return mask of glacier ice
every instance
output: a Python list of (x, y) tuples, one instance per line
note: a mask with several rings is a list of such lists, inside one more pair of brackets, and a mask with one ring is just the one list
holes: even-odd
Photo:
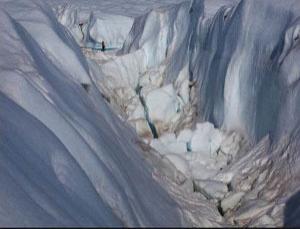
[[(95, 86), (90, 76), (87, 63), (75, 41), (61, 25), (57, 23), (51, 10), (45, 3), (25, 1), (17, 5), (13, 2), (1, 2), (1, 17), (3, 40), (0, 45), (1, 55), (5, 55), (9, 58), (1, 58), (1, 134), (1, 195), (0, 225), (5, 226), (76, 226), (165, 225), (180, 225), (183, 221), (180, 210), (176, 203), (151, 177), (151, 168), (144, 162), (139, 153), (139, 148), (133, 143), (136, 136), (133, 131), (114, 115)], [(82, 82), (91, 84), (90, 94), (86, 93), (81, 86)]]
[(221, 202), (221, 207), (223, 211), (224, 212), (228, 212), (226, 211), (231, 210), (236, 207), (236, 206), (239, 202), (245, 193), (241, 192), (236, 192), (238, 193), (234, 193), (228, 196), (224, 199)]
[[(0, 3), (1, 34), (0, 53), (0, 132), (0, 184), (0, 226), (234, 226), (270, 226), (297, 225), (297, 217), (286, 216), (290, 203), (289, 198), (299, 190), (299, 109), (299, 79), (300, 5), (298, 0), (175, 0), (157, 0), (48, 1), (31, 0), (22, 2), (4, 1)], [(104, 52), (98, 50), (103, 39), (108, 49)]]

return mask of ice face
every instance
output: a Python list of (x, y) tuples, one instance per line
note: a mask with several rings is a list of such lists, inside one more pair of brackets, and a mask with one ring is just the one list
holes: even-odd
[[(282, 130), (288, 123), (282, 124), (278, 121), (286, 110), (282, 106), (286, 96), (285, 92), (290, 87), (283, 81), (287, 79), (290, 81), (297, 78), (296, 63), (293, 61), (297, 51), (297, 22), (294, 10), (298, 4), (294, 1), (290, 1), (285, 7), (279, 0), (273, 5), (270, 1), (258, 2), (243, 1), (234, 7), (220, 9), (211, 20), (202, 24), (198, 35), (200, 42), (198, 46), (200, 51), (196, 51), (192, 63), (194, 71), (193, 75), (198, 78), (200, 99), (198, 106), (199, 112), (202, 118), (228, 130), (236, 130), (256, 141), (260, 139), (268, 133), (277, 138), (290, 131)], [(289, 71), (294, 77), (287, 76), (285, 65), (289, 65)], [(286, 57), (288, 51), (291, 56)], [(283, 73), (284, 79), (280, 78)]]
[[(44, 2), (36, 3), (28, 1), (16, 5), (12, 2), (1, 2), (1, 31), (4, 42), (0, 43), (1, 56), (5, 54), (8, 58), (1, 58), (1, 85), (0, 89), (1, 117), (1, 188), (0, 226), (100, 226), (179, 225), (184, 222), (177, 204), (151, 176), (152, 169), (142, 159), (137, 146), (134, 142), (137, 137), (129, 127), (122, 123), (106, 104), (93, 82), (88, 69), (86, 60), (76, 43), (66, 30), (59, 25), (49, 7)], [(88, 91), (81, 87), (83, 83), (91, 86)]]

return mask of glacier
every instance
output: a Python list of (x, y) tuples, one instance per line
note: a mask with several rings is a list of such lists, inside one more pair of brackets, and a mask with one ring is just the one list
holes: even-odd
[[(298, 62), (300, 51), (300, 4), (298, 0), (109, 0), (82, 0), (21, 1), (5, 0), (0, 2), (1, 35), (0, 50), (0, 164), (0, 226), (39, 226), (105, 226), (142, 227), (147, 226), (208, 227), (299, 226), (299, 205), (296, 200), (300, 189), (298, 153), (300, 140), (298, 103), (300, 99), (300, 70)], [(100, 51), (102, 40), (106, 45), (106, 51)]]

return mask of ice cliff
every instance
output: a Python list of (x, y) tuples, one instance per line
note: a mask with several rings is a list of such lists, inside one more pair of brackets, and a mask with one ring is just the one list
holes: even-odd
[[(152, 170), (142, 158), (139, 147), (135, 144), (137, 138), (133, 131), (116, 116), (107, 105), (91, 79), (87, 63), (78, 46), (68, 31), (58, 23), (50, 7), (42, 2), (23, 1), (19, 2), (1, 2), (1, 86), (0, 105), (1, 128), (0, 179), (0, 226), (147, 226), (180, 225), (184, 222), (181, 211), (175, 202), (151, 177)], [(83, 89), (82, 84), (89, 84), (89, 94)]]

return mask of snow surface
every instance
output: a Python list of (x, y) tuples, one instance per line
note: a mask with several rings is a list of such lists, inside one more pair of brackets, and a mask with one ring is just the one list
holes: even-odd
[[(1, 130), (0, 145), (0, 183), (0, 226), (234, 226), (270, 226), (295, 225), (298, 217), (286, 217), (285, 209), (289, 209), (289, 198), (299, 190), (299, 105), (299, 31), (300, 3), (296, 0), (243, 0), (197, 0), (193, 1), (173, 0), (112, 0), (93, 1), (68, 0), (34, 1), (1, 1), (0, 6), (1, 31), (0, 56), (0, 126)], [(107, 49), (104, 53), (99, 50), (102, 39), (106, 44)]]

